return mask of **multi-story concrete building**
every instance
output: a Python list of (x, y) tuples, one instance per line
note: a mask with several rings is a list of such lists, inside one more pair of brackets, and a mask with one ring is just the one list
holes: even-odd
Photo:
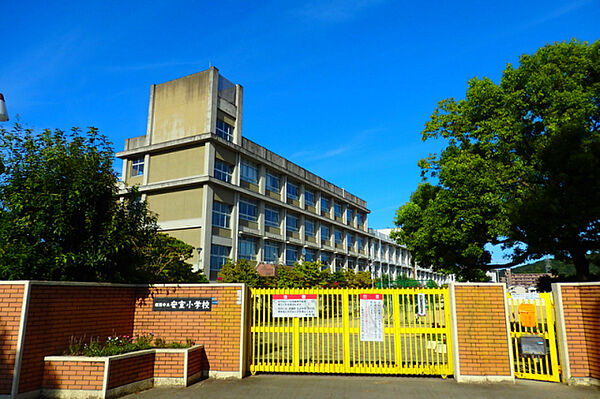
[(258, 262), (291, 265), (300, 260), (320, 260), (335, 270), (346, 268), (396, 275), (402, 273), (419, 278), (444, 282), (446, 278), (421, 268), (411, 269), (409, 252), (385, 235), (369, 229), (367, 223), (368, 210), (366, 202), (342, 189), (242, 136), (243, 87), (230, 83), (213, 67), (208, 70), (151, 87), (147, 132), (142, 136), (127, 139), (124, 150), (116, 155), (123, 160), (123, 179), (127, 186), (139, 185), (139, 191), (148, 202), (150, 209), (158, 214), (160, 229), (196, 247), (193, 261), (214, 281), (222, 265), (228, 259), (247, 258)]

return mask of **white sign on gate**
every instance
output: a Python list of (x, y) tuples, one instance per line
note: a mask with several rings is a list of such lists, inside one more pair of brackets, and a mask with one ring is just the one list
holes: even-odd
[(383, 320), (383, 295), (379, 294), (360, 294), (360, 341), (382, 342), (384, 341)]
[(317, 294), (286, 294), (276, 295), (272, 295), (273, 313), (273, 317), (318, 317), (318, 307)]

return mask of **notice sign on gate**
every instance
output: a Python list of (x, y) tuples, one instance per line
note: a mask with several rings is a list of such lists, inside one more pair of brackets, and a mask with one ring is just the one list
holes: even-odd
[(383, 323), (383, 296), (380, 294), (360, 294), (360, 341), (383, 342), (384, 340)]
[(317, 294), (283, 294), (277, 295), (272, 295), (273, 313), (273, 317), (318, 317), (318, 307)]

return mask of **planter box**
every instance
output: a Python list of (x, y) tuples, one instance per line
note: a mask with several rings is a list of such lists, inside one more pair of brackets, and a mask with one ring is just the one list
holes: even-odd
[(204, 348), (201, 344), (190, 348), (180, 349), (150, 349), (113, 356), (103, 357), (61, 356), (48, 356), (44, 358), (44, 374), (42, 394), (46, 397), (53, 398), (90, 398), (107, 399), (158, 386), (184, 387), (202, 378), (204, 370)]

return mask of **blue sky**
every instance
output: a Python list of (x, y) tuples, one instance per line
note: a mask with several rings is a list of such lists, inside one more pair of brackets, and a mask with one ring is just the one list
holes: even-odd
[(469, 78), (488, 76), (497, 82), (507, 62), (516, 63), (520, 54), (532, 52), (549, 42), (577, 39), (591, 41), (600, 38), (600, 0), (475, 2), (407, 2), (376, 0), (267, 1), (257, 2), (224, 0), (219, 2), (167, 1), (123, 1), (49, 2), (20, 0), (3, 3), (0, 27), (0, 92), (4, 93), (12, 120), (18, 113), (23, 124), (36, 128), (98, 127), (121, 151), (125, 138), (145, 134), (150, 84), (159, 83), (216, 66), (225, 77), (244, 86), (244, 135), (366, 200), (370, 209), (369, 225), (376, 228), (391, 227), (395, 210), (408, 200), (420, 180), (417, 161), (440, 148), (441, 142), (422, 142), (420, 132), (439, 101), (448, 97), (463, 98)]

